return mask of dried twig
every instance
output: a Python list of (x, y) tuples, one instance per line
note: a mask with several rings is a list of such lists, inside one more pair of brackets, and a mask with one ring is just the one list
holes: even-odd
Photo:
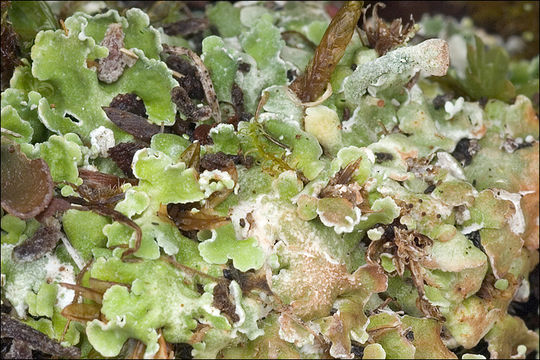
[(219, 123), (222, 121), (217, 97), (209, 72), (203, 62), (197, 54), (191, 50), (187, 48), (175, 46), (169, 46), (163, 43), (163, 47), (165, 52), (179, 56), (187, 56), (192, 59), (196, 67), (198, 76), (204, 90), (206, 99), (212, 110), (214, 119)]

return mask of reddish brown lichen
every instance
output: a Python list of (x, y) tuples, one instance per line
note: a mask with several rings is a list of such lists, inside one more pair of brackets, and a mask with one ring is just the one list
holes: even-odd
[(1, 207), (9, 213), (22, 219), (28, 219), (35, 216), (44, 210), (49, 204), (53, 197), (53, 183), (49, 168), (46, 162), (42, 159), (29, 160), (20, 150), (19, 146), (3, 140), (1, 147), (1, 190), (2, 196), (1, 203)]

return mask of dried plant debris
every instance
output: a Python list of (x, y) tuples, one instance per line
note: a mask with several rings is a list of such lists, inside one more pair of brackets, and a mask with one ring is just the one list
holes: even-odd
[(197, 68), (193, 65), (184, 57), (176, 55), (169, 55), (165, 61), (167, 65), (170, 69), (175, 71), (183, 76), (177, 79), (180, 87), (184, 88), (190, 98), (200, 100), (204, 99), (205, 94), (202, 85), (200, 81), (197, 77)]
[(139, 116), (147, 118), (146, 109), (142, 100), (136, 94), (129, 93), (125, 94), (119, 94), (113, 98), (109, 106), (110, 107), (121, 110), (129, 112)]
[(200, 82), (201, 82), (205, 95), (206, 100), (211, 109), (215, 122), (221, 122), (221, 112), (220, 112), (216, 94), (213, 84), (208, 71), (203, 62), (197, 54), (190, 49), (181, 47), (164, 45), (164, 50), (166, 53), (178, 56), (188, 56), (193, 62), (197, 70), (197, 74)]
[(209, 106), (205, 106), (199, 107), (195, 105), (189, 96), (188, 92), (182, 87), (179, 86), (172, 89), (171, 94), (172, 100), (176, 105), (179, 111), (184, 115), (191, 121), (200, 121), (209, 119), (212, 114), (212, 110)]
[(13, 339), (9, 350), (5, 355), (3, 358), (8, 359), (28, 359), (32, 358), (32, 350), (24, 341), (16, 339)]
[(133, 157), (137, 151), (142, 149), (146, 147), (144, 144), (132, 142), (127, 142), (123, 143), (120, 143), (109, 149), (108, 152), (109, 156), (124, 173), (127, 177), (133, 178), (134, 176), (131, 168)]
[(3, 138), (1, 148), (2, 208), (6, 211), (22, 219), (28, 219), (34, 217), (45, 209), (53, 198), (53, 184), (48, 164), (42, 159), (29, 160), (25, 154), (21, 153), (19, 146), (7, 141)]
[(473, 156), (477, 153), (480, 148), (477, 140), (473, 139), (463, 138), (457, 143), (455, 148), (451, 155), (460, 162), (462, 166), (466, 166), (470, 164)]
[(318, 99), (324, 92), (335, 68), (341, 59), (355, 31), (356, 25), (360, 16), (362, 3), (357, 1), (347, 1), (333, 18), (315, 52), (315, 54), (302, 75), (295, 80), (290, 87), (302, 102), (312, 102)]
[(60, 223), (55, 219), (50, 218), (47, 224), (40, 227), (31, 237), (14, 247), (12, 254), (15, 261), (21, 262), (25, 262), (37, 260), (54, 249), (61, 237), (60, 228)]
[(506, 40), (475, 28), (470, 22), (425, 15), (419, 23), (378, 18), (382, 5), (362, 7), (363, 2), (204, 2), (196, 6), (161, 1), (139, 9), (138, 3), (116, 2), (111, 10), (98, 1), (49, 9), (45, 2), (17, 2), (18, 11), (2, 12), (2, 50), (18, 59), (12, 32), (4, 32), (10, 21), (21, 40), (22, 57), (1, 97), (2, 163), (1, 263), (2, 313), (2, 357), (67, 358), (466, 358), (526, 358), (538, 353), (538, 241), (539, 181), (538, 58), (517, 61), (510, 55), (526, 36)]
[(220, 282), (214, 287), (213, 294), (214, 298), (213, 302), (213, 306), (217, 308), (223, 312), (233, 323), (241, 320), (236, 312), (236, 307), (234, 303), (231, 299), (231, 296), (229, 288), (229, 284), (226, 282)]
[(126, 54), (124, 46), (124, 34), (121, 24), (114, 23), (109, 25), (103, 39), (100, 44), (108, 49), (109, 53), (107, 57), (98, 60), (98, 66), (97, 71), (99, 80), (108, 84), (116, 82), (124, 72), (124, 68), (133, 66), (137, 60), (136, 56)]
[(100, 172), (83, 169), (79, 169), (79, 176), (83, 181), (81, 185), (73, 185), (74, 189), (81, 197), (94, 204), (106, 204), (113, 205), (124, 198), (124, 194), (121, 188), (121, 186), (127, 183), (134, 185), (138, 183), (137, 179), (121, 178), (117, 176)]
[(60, 197), (55, 196), (46, 208), (46, 209), (36, 216), (36, 220), (43, 223), (47, 219), (51, 217), (55, 217), (69, 209), (70, 209), (70, 203), (64, 199)]
[(371, 48), (376, 50), (379, 55), (383, 55), (394, 48), (407, 43), (415, 35), (417, 30), (414, 21), (411, 16), (411, 22), (402, 25), (402, 18), (395, 19), (389, 24), (388, 24), (378, 16), (378, 8), (384, 9), (386, 5), (382, 3), (377, 3), (373, 6), (371, 19), (366, 20), (366, 14), (370, 6), (368, 5), (363, 11), (363, 24), (362, 29), (364, 32), (368, 43)]
[(185, 37), (201, 32), (208, 28), (209, 24), (207, 19), (201, 18), (188, 18), (172, 23), (164, 25), (163, 28), (164, 32), (168, 35), (179, 35)]
[(9, 81), (13, 74), (13, 72), (16, 66), (20, 65), (20, 60), (18, 56), (18, 47), (19, 39), (11, 24), (9, 22), (5, 14), (7, 13), (8, 9), (11, 5), (9, 1), (4, 1), (2, 4), (2, 8), (1, 13), (2, 15), (0, 35), (1, 43), (1, 61), (2, 65), (1, 70), (1, 87), (2, 91), (9, 86)]
[(114, 175), (96, 171), (81, 168), (77, 170), (79, 171), (79, 176), (83, 181), (83, 185), (89, 188), (99, 189), (102, 188), (109, 188), (116, 189), (127, 183), (131, 183), (132, 185), (136, 185), (138, 181), (136, 179), (132, 179), (122, 178)]
[(152, 136), (160, 132), (161, 128), (159, 126), (149, 123), (147, 119), (128, 111), (121, 110), (117, 108), (109, 107), (102, 107), (108, 117), (116, 126), (137, 138), (147, 142), (149, 142)]
[(1, 333), (2, 338), (6, 337), (19, 340), (23, 342), (32, 349), (41, 351), (41, 352), (55, 356), (71, 358), (79, 358), (81, 353), (80, 349), (74, 346), (64, 347), (58, 342), (49, 338), (48, 336), (36, 330), (7, 314), (1, 313), (1, 320), (2, 324)]

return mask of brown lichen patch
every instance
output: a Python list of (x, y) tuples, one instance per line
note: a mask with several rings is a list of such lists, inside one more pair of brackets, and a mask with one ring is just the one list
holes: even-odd
[(124, 47), (124, 35), (121, 24), (114, 23), (109, 25), (103, 39), (99, 45), (104, 46), (110, 51), (107, 57), (98, 60), (98, 65), (97, 72), (99, 80), (109, 84), (115, 82), (123, 73), (126, 66), (130, 67), (134, 65), (137, 60), (121, 51)]
[(1, 204), (2, 208), (9, 213), (22, 219), (28, 219), (34, 217), (45, 209), (49, 204), (53, 197), (53, 183), (49, 168), (46, 162), (42, 159), (29, 160), (20, 150), (19, 146), (2, 139), (1, 150), (1, 191), (2, 195)]
[(528, 329), (524, 321), (517, 317), (509, 315), (505, 315), (502, 319), (498, 321), (486, 336), (485, 339), (488, 343), (488, 349), (492, 359), (501, 359), (520, 358), (516, 356), (518, 352), (517, 349), (519, 345), (526, 345), (526, 353), (528, 354), (535, 350), (538, 350), (538, 344), (539, 338), (538, 334), (533, 331)]
[(301, 249), (294, 246), (287, 246), (289, 268), (281, 270), (277, 277), (273, 277), (272, 291), (278, 294), (283, 294), (290, 299), (290, 306), (294, 314), (304, 321), (328, 315), (336, 298), (340, 295), (367, 286), (373, 286), (382, 282), (382, 286), (376, 287), (386, 289), (386, 277), (379, 265), (366, 264), (352, 274), (348, 272), (345, 264), (328, 260), (325, 255), (314, 249), (306, 248)]
[(405, 43), (414, 36), (416, 32), (413, 20), (411, 16), (411, 21), (403, 26), (401, 18), (394, 19), (389, 25), (377, 15), (378, 7), (383, 8), (387, 5), (381, 3), (377, 3), (373, 6), (372, 17), (368, 20), (366, 20), (366, 13), (369, 8), (369, 4), (363, 11), (363, 24), (362, 28), (364, 31), (370, 47), (376, 50), (380, 57), (390, 50)]
[(412, 329), (405, 335), (408, 339), (412, 337), (408, 334), (414, 334), (411, 340), (416, 349), (415, 354), (415, 358), (422, 359), (455, 359), (458, 357), (446, 347), (441, 339), (442, 325), (441, 323), (433, 319), (422, 318), (422, 319), (406, 315), (401, 318), (402, 326), (404, 329), (409, 327)]
[(368, 323), (368, 318), (363, 310), (365, 306), (372, 294), (381, 292), (387, 290), (387, 278), (380, 266), (376, 265), (364, 265), (357, 270), (354, 274), (362, 282), (363, 286), (355, 290), (345, 293), (338, 297), (339, 302), (336, 302), (337, 311), (332, 315), (316, 321), (320, 325), (322, 334), (332, 343), (330, 350), (330, 354), (334, 357), (349, 357), (352, 349), (351, 338), (351, 332), (355, 332), (356, 336), (360, 336), (365, 329)]
[(501, 278), (505, 276), (514, 261), (520, 254), (524, 242), (520, 236), (512, 232), (509, 226), (505, 225), (502, 229), (484, 229), (480, 230), (481, 244), (490, 260), (492, 270), (497, 278)]

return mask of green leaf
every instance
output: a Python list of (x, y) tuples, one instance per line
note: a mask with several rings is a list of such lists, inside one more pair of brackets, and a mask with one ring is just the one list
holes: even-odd
[[(14, 121), (8, 117), (2, 116), (2, 127), (24, 135), (23, 138), (16, 138), (14, 140), (21, 143), (24, 138), (24, 142), (30, 142), (34, 143), (47, 140), (48, 136), (47, 130), (44, 125), (40, 122), (37, 112), (37, 107), (42, 96), (40, 93), (33, 91), (26, 93), (20, 89), (12, 88), (7, 88), (1, 95), (1, 100), (2, 112), (7, 106), (14, 108), (21, 120), (20, 123), (18, 120)], [(28, 124), (31, 128), (31, 132), (28, 128)], [(24, 66), (19, 68), (25, 68)]]
[(184, 203), (202, 200), (205, 195), (201, 191), (193, 168), (186, 169), (185, 163), (173, 161), (169, 156), (161, 152), (149, 148), (145, 148), (136, 153), (133, 160), (133, 171), (135, 176), (141, 180), (140, 184), (141, 188), (148, 193), (152, 200), (165, 204), (172, 203)]
[(30, 141), (32, 137), (33, 133), (33, 129), (31, 125), (26, 121), (20, 118), (20, 117), (16, 110), (11, 106), (9, 105), (5, 107), (2, 107), (1, 114), (1, 128), (9, 130), (22, 136), (18, 137), (13, 137), (14, 142), (19, 143), (26, 143)]
[(63, 228), (71, 244), (81, 255), (86, 262), (92, 257), (92, 250), (95, 248), (100, 248), (105, 247), (107, 239), (103, 231), (105, 225), (110, 224), (110, 219), (89, 211), (80, 211), (72, 209), (63, 214), (62, 221)]
[(240, 8), (234, 7), (229, 1), (219, 1), (215, 5), (207, 7), (206, 13), (211, 24), (217, 28), (220, 35), (225, 38), (240, 35), (243, 27), (240, 21)]
[(57, 20), (46, 1), (13, 1), (8, 11), (9, 18), (15, 31), (21, 38), (24, 45), (23, 50), (24, 52), (29, 51), (33, 41), (37, 33), (43, 30), (53, 30), (58, 28), (58, 24)]
[(54, 284), (48, 284), (47, 282), (43, 282), (37, 294), (32, 293), (34, 292), (29, 292), (26, 297), (26, 301), (29, 307), (29, 313), (33, 316), (45, 316), (49, 318), (53, 318), (54, 306), (56, 302), (57, 290), (58, 285)]
[[(197, 292), (194, 284), (190, 282), (185, 273), (160, 260), (149, 260), (137, 263), (125, 263), (114, 257), (107, 260), (101, 258), (96, 260), (91, 270), (91, 276), (103, 280), (132, 284), (130, 292), (125, 286), (113, 286), (106, 291), (103, 300), (102, 312), (108, 320), (107, 324), (97, 320), (88, 323), (86, 331), (91, 344), (104, 356), (117, 356), (127, 338), (137, 338), (147, 345), (145, 356), (153, 355), (158, 349), (156, 329), (163, 328), (163, 336), (167, 342), (188, 342), (197, 325), (197, 320), (207, 323), (218, 329), (231, 329), (224, 317), (216, 314), (212, 307), (213, 298), (212, 294), (213, 284), (207, 285), (202, 295)], [(164, 298), (171, 304), (177, 304), (177, 306), (163, 306)]]
[(316, 138), (312, 135), (302, 130), (294, 124), (286, 123), (282, 121), (274, 119), (270, 119), (264, 122), (264, 129), (273, 137), (291, 148), (291, 153), (287, 160), (290, 166), (301, 170), (308, 179), (312, 180), (321, 172), (324, 167), (324, 162), (318, 159), (322, 154), (322, 149)]
[(222, 39), (216, 36), (207, 36), (202, 42), (202, 54), (201, 58), (208, 69), (219, 101), (231, 102), (231, 91), (238, 65), (236, 59), (230, 51), (226, 48)]
[(199, 244), (199, 250), (204, 260), (210, 263), (217, 264), (225, 264), (229, 259), (233, 259), (233, 266), (243, 272), (252, 269), (258, 270), (264, 262), (265, 256), (262, 250), (258, 245), (256, 239), (252, 238), (241, 240), (237, 240), (232, 224), (228, 224), (213, 230), (211, 238), (206, 240)]
[(82, 156), (81, 147), (76, 143), (72, 141), (66, 136), (62, 136), (52, 135), (47, 142), (41, 144), (40, 153), (49, 166), (53, 181), (65, 181), (73, 183), (76, 183), (78, 178), (78, 166), (82, 164)]
[(188, 139), (174, 134), (159, 133), (152, 136), (150, 147), (155, 150), (160, 151), (168, 155), (171, 159), (176, 160), (180, 160), (180, 156), (189, 145), (191, 145)]
[[(136, 93), (144, 102), (151, 123), (171, 125), (175, 122), (175, 107), (170, 98), (170, 91), (177, 83), (164, 63), (156, 58), (160, 48), (157, 32), (143, 25), (148, 21), (147, 15), (138, 10), (129, 12), (127, 22), (129, 28), (140, 29), (133, 33), (131, 41), (136, 42), (146, 51), (131, 49), (138, 57), (137, 63), (126, 70), (117, 82), (110, 84), (105, 84), (98, 81), (96, 71), (88, 68), (85, 61), (101, 58), (107, 56), (107, 49), (96, 44), (97, 40), (86, 35), (84, 31), (85, 27), (98, 28), (104, 33), (106, 26), (99, 14), (89, 18), (77, 14), (65, 20), (69, 34), (67, 38), (62, 30), (40, 32), (36, 37), (35, 44), (32, 49), (32, 73), (38, 80), (54, 83), (54, 93), (45, 99), (41, 99), (38, 107), (39, 115), (43, 123), (52, 131), (63, 134), (70, 132), (78, 133), (84, 141), (88, 141), (90, 132), (101, 125), (112, 129), (117, 142), (133, 138), (114, 125), (107, 117), (101, 106), (108, 106), (113, 97), (120, 93)], [(131, 32), (127, 32), (125, 41), (129, 42)], [(75, 120), (65, 116), (70, 114)]]
[(237, 155), (240, 147), (240, 141), (237, 135), (234, 130), (234, 126), (231, 124), (218, 124), (218, 126), (211, 129), (209, 134), (212, 139), (214, 143), (213, 151), (217, 152), (221, 152), (232, 155)]
[(475, 35), (474, 40), (474, 47), (471, 43), (467, 45), (467, 67), (465, 71), (464, 77), (459, 77), (455, 71), (449, 71), (448, 75), (442, 79), (442, 82), (457, 90), (459, 95), (467, 96), (471, 100), (476, 101), (483, 97), (497, 99), (507, 102), (517, 95), (514, 86), (508, 79), (509, 71), (509, 55), (503, 47), (497, 46), (487, 49), (480, 37)]

